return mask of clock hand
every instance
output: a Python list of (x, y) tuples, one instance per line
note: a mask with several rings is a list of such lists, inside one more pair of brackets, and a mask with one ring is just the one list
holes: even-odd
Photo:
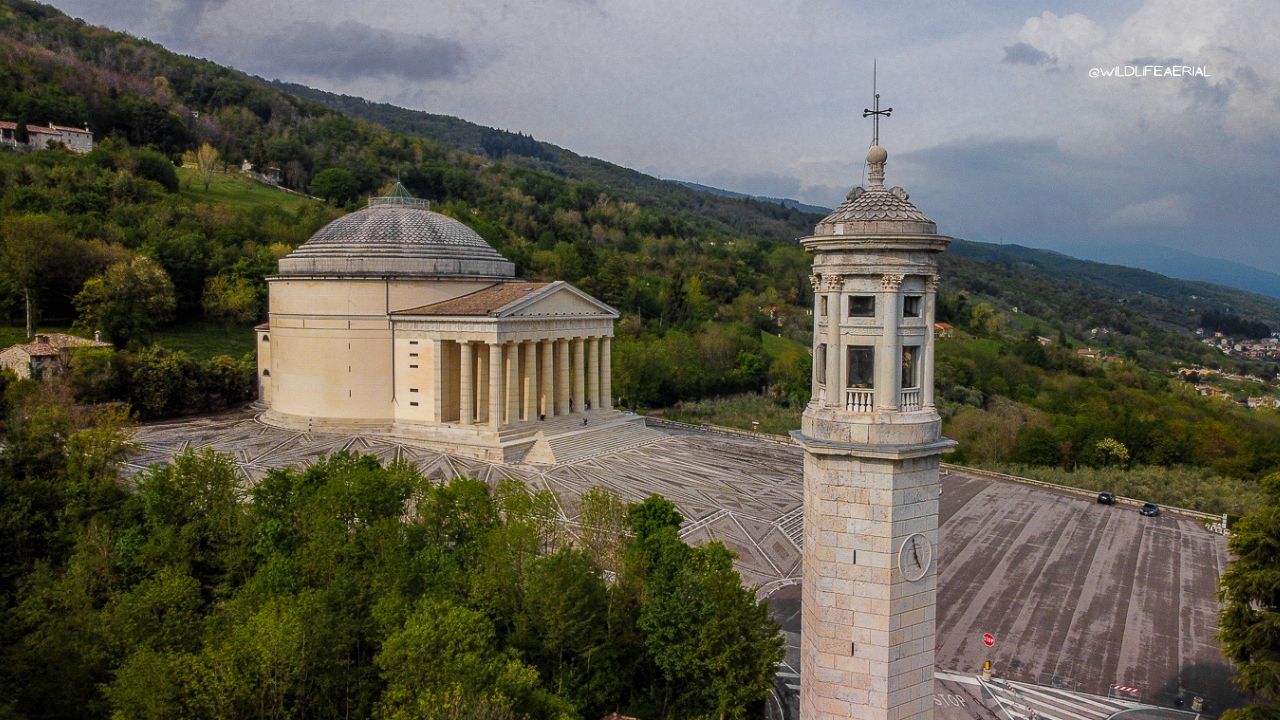
[(918, 568), (919, 567), (923, 567), (919, 557), (917, 543), (916, 539), (912, 537), (912, 547), (913, 557)]

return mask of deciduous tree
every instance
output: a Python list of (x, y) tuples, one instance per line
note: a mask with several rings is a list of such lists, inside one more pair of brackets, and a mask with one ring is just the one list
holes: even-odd
[[(1223, 655), (1231, 660), (1237, 671), (1236, 680), (1240, 687), (1273, 703), (1280, 701), (1280, 472), (1264, 478), (1261, 482), (1267, 493), (1267, 500), (1257, 511), (1237, 521), (1227, 545), (1234, 558), (1220, 580), (1220, 598), (1225, 604), (1219, 615), (1219, 634)], [(1242, 709), (1230, 710), (1223, 714), (1223, 720), (1272, 720), (1280, 716), (1280, 709), (1274, 705), (1258, 703)]]

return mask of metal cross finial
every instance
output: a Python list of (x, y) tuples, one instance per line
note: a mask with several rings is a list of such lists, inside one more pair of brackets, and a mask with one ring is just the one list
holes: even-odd
[(880, 96), (876, 90), (876, 61), (873, 60), (873, 90), (874, 100), (873, 105), (874, 109), (864, 109), (864, 118), (869, 116), (873, 118), (873, 146), (879, 146), (878, 123), (880, 116), (889, 117), (892, 111), (892, 107), (885, 110), (880, 110), (879, 105)]

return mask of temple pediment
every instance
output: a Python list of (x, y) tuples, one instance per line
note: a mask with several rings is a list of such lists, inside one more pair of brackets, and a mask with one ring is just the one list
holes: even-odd
[(619, 314), (617, 310), (564, 282), (555, 282), (544, 287), (541, 292), (534, 293), (501, 309), (495, 314), (499, 317), (589, 316), (598, 317), (604, 315), (616, 318)]
[(618, 311), (565, 282), (539, 283), (508, 281), (495, 284), (465, 295), (429, 305), (396, 312), (396, 316), (464, 316), (471, 317), (480, 316), (502, 318), (533, 317), (607, 317), (616, 319), (619, 315)]

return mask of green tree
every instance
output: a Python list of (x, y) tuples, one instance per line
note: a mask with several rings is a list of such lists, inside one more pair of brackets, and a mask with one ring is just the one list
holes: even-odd
[(204, 143), (191, 156), (198, 175), (207, 193), (214, 178), (226, 169), (218, 150), (208, 143)]
[(351, 172), (341, 168), (330, 168), (316, 174), (312, 180), (311, 189), (311, 194), (324, 200), (332, 205), (341, 206), (356, 199), (359, 189), (359, 184)]
[(130, 261), (122, 261), (109, 266), (102, 276), (88, 280), (81, 291), (75, 298), (75, 305), (80, 314), (77, 324), (82, 329), (103, 331), (120, 347), (142, 340), (159, 324), (171, 320), (176, 302), (173, 285), (164, 269), (155, 261), (145, 257), (136, 257)]
[(76, 260), (83, 243), (77, 241), (59, 228), (51, 218), (37, 215), (8, 217), (0, 225), (0, 269), (22, 292), (26, 310), (26, 327), (28, 339), (33, 338), (41, 302), (46, 292), (60, 277), (65, 276)]
[[(1237, 669), (1236, 682), (1242, 689), (1257, 694), (1270, 703), (1280, 702), (1280, 472), (1264, 478), (1260, 483), (1267, 494), (1263, 506), (1236, 522), (1228, 542), (1229, 550), (1235, 558), (1221, 577), (1219, 596), (1224, 605), (1219, 615), (1219, 639), (1222, 643), (1222, 652)], [(1223, 714), (1223, 720), (1273, 720), (1280, 716), (1280, 708), (1273, 704), (1256, 703), (1242, 709), (1229, 710)]]
[(674, 326), (679, 326), (690, 318), (691, 308), (687, 284), (688, 277), (683, 265), (677, 265), (671, 274), (663, 295), (663, 305), (662, 318), (667, 325)]
[(1113, 462), (1119, 467), (1124, 468), (1128, 463), (1130, 456), (1128, 449), (1121, 443), (1113, 438), (1107, 437), (1097, 443), (1096, 450), (1103, 460), (1105, 466), (1110, 466)]
[(217, 275), (207, 281), (202, 301), (203, 309), (207, 317), (223, 321), (229, 324), (245, 325), (258, 319), (261, 311), (261, 301), (259, 289), (255, 284), (244, 278), (238, 278), (225, 275)]
[(626, 265), (620, 253), (610, 251), (600, 268), (595, 289), (596, 295), (605, 302), (616, 308), (621, 307), (626, 295), (628, 281)]

